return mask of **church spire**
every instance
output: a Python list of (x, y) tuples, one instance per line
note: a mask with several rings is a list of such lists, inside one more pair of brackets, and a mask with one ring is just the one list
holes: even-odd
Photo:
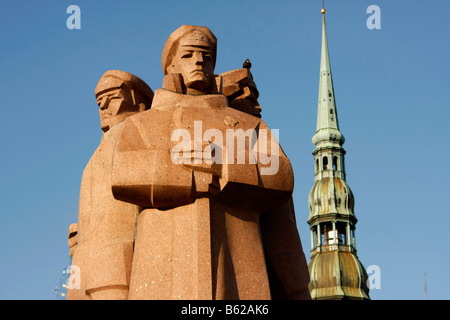
[(356, 246), (355, 227), (357, 220), (354, 211), (354, 196), (346, 181), (344, 158), (346, 152), (342, 146), (344, 142), (344, 138), (339, 129), (328, 48), (325, 20), (326, 11), (323, 7), (322, 41), (317, 122), (317, 129), (312, 140), (315, 145), (313, 153), (315, 165), (315, 182), (308, 199), (310, 214), (308, 221), (311, 232), (311, 259), (308, 264), (311, 281), (309, 287), (312, 299), (369, 299), (367, 283), (367, 274), (356, 254)]
[(324, 145), (331, 146), (329, 145), (341, 146), (345, 140), (342, 134), (339, 130), (339, 126), (334, 92), (331, 68), (330, 62), (327, 37), (325, 17), (326, 10), (322, 7), (322, 44), (321, 55), (318, 102), (318, 109), (316, 133), (313, 138), (313, 143), (318, 147)]

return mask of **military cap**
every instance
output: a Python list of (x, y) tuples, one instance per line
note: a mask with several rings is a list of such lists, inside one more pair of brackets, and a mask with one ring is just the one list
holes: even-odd
[(210, 46), (212, 49), (212, 59), (213, 67), (215, 66), (216, 58), (217, 44), (217, 40), (213, 33), (207, 27), (199, 26), (186, 25), (182, 25), (171, 34), (167, 40), (163, 49), (162, 57), (161, 61), (164, 74), (168, 74), (167, 69), (172, 63), (172, 59), (176, 53), (177, 48), (180, 41), (182, 39), (189, 36), (193, 40), (200, 45), (206, 46)]
[(104, 73), (100, 79), (95, 89), (95, 93), (96, 97), (97, 97), (104, 92), (111, 89), (120, 88), (121, 85), (125, 83), (126, 86), (132, 89), (141, 93), (151, 101), (152, 101), (154, 94), (153, 90), (142, 80), (138, 77), (134, 75), (124, 71), (116, 70), (109, 70)]

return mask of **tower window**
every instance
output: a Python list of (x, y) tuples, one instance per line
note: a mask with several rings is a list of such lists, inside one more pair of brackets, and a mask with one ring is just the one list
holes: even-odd
[(328, 165), (328, 159), (325, 155), (322, 160), (323, 160), (323, 170), (327, 170), (328, 168), (327, 169)]
[(333, 158), (333, 170), (337, 170), (337, 158), (335, 155)]
[(312, 246), (313, 244), (313, 249), (317, 247), (319, 245), (319, 241), (317, 231), (317, 226), (315, 226), (311, 229), (312, 231), (313, 237)]
[(348, 245), (346, 237), (346, 223), (341, 222), (337, 222), (336, 224), (337, 242), (338, 244), (343, 245)]
[(330, 109), (330, 114), (333, 114), (333, 109)]
[(315, 161), (316, 167), (315, 165), (316, 173), (317, 173), (319, 169), (319, 159), (316, 159), (316, 163)]
[(349, 243), (350, 245), (355, 246), (355, 230), (353, 226), (350, 231), (350, 238), (351, 236)]
[(326, 245), (335, 243), (334, 242), (334, 238), (335, 240), (334, 233), (331, 222), (326, 222), (321, 224), (321, 244)]

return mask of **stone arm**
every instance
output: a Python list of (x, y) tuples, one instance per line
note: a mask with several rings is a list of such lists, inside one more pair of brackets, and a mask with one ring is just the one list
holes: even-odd
[[(69, 246), (72, 245), (71, 249), (76, 247), (72, 261), (72, 277), (67, 296), (68, 300), (123, 300), (128, 298), (128, 287), (131, 270), (135, 224), (135, 218), (137, 214), (137, 207), (132, 205), (114, 200), (111, 196), (106, 196), (102, 194), (93, 194), (98, 189), (99, 179), (95, 178), (93, 165), (91, 159), (85, 169), (82, 179), (80, 192), (78, 224), (72, 224), (69, 233)], [(100, 216), (100, 206), (105, 209), (105, 215)], [(99, 178), (103, 176), (102, 171), (97, 174)], [(77, 235), (70, 237), (77, 231)], [(72, 242), (77, 239), (76, 245)], [(120, 228), (114, 227), (120, 224)], [(109, 179), (104, 183), (108, 184)]]
[[(84, 272), (86, 256), (85, 244), (88, 230), (86, 230), (89, 223), (90, 209), (89, 201), (92, 190), (90, 180), (92, 172), (91, 169), (91, 161), (89, 161), (82, 175), (79, 200), (78, 219), (76, 226), (77, 233), (75, 237), (76, 241), (76, 246), (74, 246), (71, 268), (71, 274), (73, 277), (74, 281), (70, 283), (67, 293), (67, 300), (90, 300), (86, 292), (86, 272)], [(78, 270), (82, 272), (79, 273), (80, 278), (77, 278), (75, 274)], [(71, 244), (69, 239), (69, 241), (69, 247)]]
[(258, 138), (252, 149), (253, 151), (253, 164), (240, 164), (239, 159), (235, 157), (233, 163), (224, 165), (221, 181), (221, 192), (225, 195), (230, 194), (230, 199), (235, 195), (239, 195), (239, 201), (244, 201), (248, 200), (250, 206), (258, 205), (257, 211), (264, 210), (277, 207), (285, 202), (291, 197), (294, 186), (294, 180), (293, 171), (289, 160), (282, 149), (273, 133), (262, 120), (259, 120), (255, 130)]
[[(145, 208), (167, 208), (179, 206), (194, 202), (196, 198), (206, 194), (213, 177), (205, 172), (194, 172), (194, 170), (175, 163), (172, 159), (170, 144), (147, 142), (145, 141), (154, 139), (159, 140), (166, 136), (162, 133), (153, 135), (149, 139), (145, 133), (141, 135), (139, 124), (136, 125), (131, 117), (125, 121), (124, 126), (117, 142), (114, 154), (112, 173), (112, 191), (115, 199), (135, 204)], [(151, 122), (153, 126), (158, 125), (157, 120)], [(164, 123), (160, 123), (160, 127), (164, 128)]]
[[(129, 291), (129, 280), (131, 273), (131, 267), (133, 255), (133, 242), (118, 241), (114, 242), (110, 241), (103, 245), (99, 243), (90, 243), (88, 248), (89, 252), (88, 258), (89, 268), (84, 272), (87, 272), (86, 279), (86, 291), (92, 300), (127, 300)], [(115, 234), (115, 236), (120, 236), (120, 234)]]
[[(172, 120), (172, 115), (168, 112), (152, 112), (141, 118), (145, 113), (129, 118), (125, 122), (116, 144), (113, 161), (112, 176), (112, 191), (115, 199), (131, 203), (147, 208), (169, 208), (188, 204), (194, 202), (197, 198), (215, 195), (220, 192), (225, 197), (235, 197), (239, 195), (239, 201), (248, 201), (253, 204), (258, 198), (261, 205), (273, 205), (280, 204), (288, 200), (293, 190), (293, 174), (290, 162), (284, 153), (275, 137), (262, 120), (252, 121), (253, 125), (243, 128), (255, 128), (258, 137), (256, 143), (251, 147), (246, 146), (244, 160), (239, 153), (234, 151), (240, 147), (231, 148), (228, 144), (227, 149), (233, 149), (230, 159), (227, 151), (223, 152), (223, 165), (217, 164), (208, 165), (204, 163), (197, 165), (188, 165), (176, 163), (172, 157), (172, 145), (169, 139)], [(251, 164), (248, 157), (249, 149), (253, 150)]]

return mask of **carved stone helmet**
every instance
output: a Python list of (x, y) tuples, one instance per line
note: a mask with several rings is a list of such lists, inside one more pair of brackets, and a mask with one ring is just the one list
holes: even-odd
[(146, 103), (147, 108), (149, 108), (151, 104), (154, 94), (153, 90), (142, 80), (138, 77), (134, 75), (124, 71), (116, 70), (109, 70), (104, 73), (100, 79), (95, 89), (95, 93), (96, 97), (108, 90), (119, 88), (124, 84), (130, 89), (141, 93), (144, 99), (148, 99), (148, 103)]
[(210, 46), (213, 50), (211, 59), (212, 58), (213, 65), (214, 67), (216, 62), (217, 44), (217, 40), (213, 33), (211, 32), (209, 28), (201, 26), (183, 25), (171, 34), (167, 40), (163, 49), (161, 61), (164, 75), (168, 74), (167, 68), (171, 65), (173, 56), (175, 56), (178, 45), (181, 39), (187, 37), (191, 37), (193, 41), (194, 39), (199, 45)]

